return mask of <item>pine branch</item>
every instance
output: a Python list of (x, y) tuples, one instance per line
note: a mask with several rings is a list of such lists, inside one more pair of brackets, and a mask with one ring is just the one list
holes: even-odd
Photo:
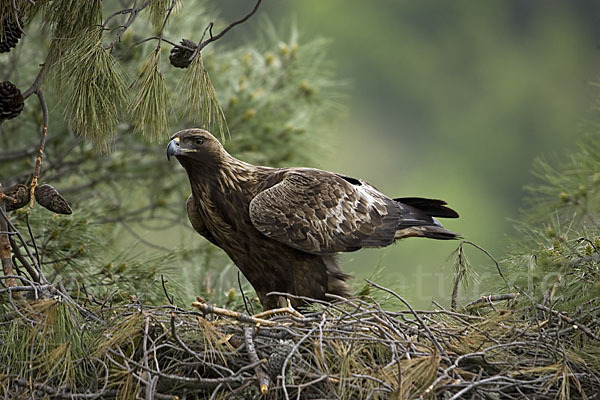
[(183, 77), (179, 85), (181, 89), (187, 96), (187, 100), (188, 108), (184, 111), (186, 116), (191, 120), (200, 124), (201, 127), (221, 136), (223, 141), (229, 135), (229, 131), (224, 113), (217, 98), (217, 95), (208, 73), (204, 67), (202, 56), (197, 56), (191, 63)]
[(111, 19), (119, 15), (129, 14), (128, 18), (124, 25), (120, 27), (118, 32), (115, 38), (109, 45), (104, 48), (107, 50), (112, 51), (115, 45), (120, 42), (123, 35), (132, 25), (141, 11), (153, 3), (153, 0), (146, 0), (140, 7), (136, 7), (137, 0), (134, 0), (133, 6), (128, 9), (119, 10), (111, 15), (104, 21), (102, 25), (102, 29), (106, 29), (107, 26)]
[[(118, 65), (110, 54), (102, 46), (99, 28), (84, 33), (79, 36), (72, 47), (71, 53), (62, 60), (62, 87), (65, 92), (65, 115), (67, 120), (78, 134), (92, 139), (98, 148), (103, 151), (108, 151), (115, 133), (115, 129), (127, 99), (127, 90), (123, 76)], [(64, 85), (68, 80), (69, 86)]]
[(35, 193), (38, 186), (38, 182), (41, 171), (43, 157), (46, 141), (48, 126), (48, 109), (44, 94), (41, 88), (37, 88), (36, 93), (40, 103), (43, 117), (42, 128), (40, 138), (33, 175), (32, 181), (30, 187), (30, 208), (33, 207), (35, 197)]
[(195, 57), (197, 53), (198, 54), (209, 44), (215, 41), (220, 39), (230, 30), (234, 27), (245, 22), (256, 13), (262, 1), (263, 0), (257, 0), (257, 1), (253, 9), (246, 15), (240, 19), (235, 21), (231, 23), (218, 34), (215, 36), (212, 35), (212, 23), (206, 28), (210, 31), (210, 36), (207, 40), (203, 41), (199, 44), (195, 54), (191, 57)]
[(159, 71), (160, 55), (160, 49), (157, 47), (149, 56), (135, 81), (132, 85), (132, 89), (134, 93), (134, 98), (130, 107), (130, 112), (133, 128), (137, 131), (157, 141), (163, 137), (168, 131), (168, 120), (167, 113), (168, 101), (164, 75)]

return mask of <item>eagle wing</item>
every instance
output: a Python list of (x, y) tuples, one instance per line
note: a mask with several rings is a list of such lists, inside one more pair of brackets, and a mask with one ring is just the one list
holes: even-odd
[(379, 192), (366, 182), (321, 170), (297, 168), (287, 171), (280, 182), (256, 195), (252, 200), (249, 207), (251, 221), (258, 231), (267, 236), (304, 252), (321, 255), (357, 250), (362, 247), (377, 247), (389, 245), (393, 242), (400, 218), (401, 210), (398, 203)]
[(192, 194), (190, 194), (186, 202), (186, 208), (189, 220), (193, 228), (197, 232), (213, 244), (220, 247), (213, 236), (206, 228), (202, 218), (200, 214), (195, 200)]

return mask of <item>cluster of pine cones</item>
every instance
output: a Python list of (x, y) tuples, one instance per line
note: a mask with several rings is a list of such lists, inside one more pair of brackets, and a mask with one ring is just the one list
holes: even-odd
[[(24, 101), (20, 90), (12, 83), (8, 81), (0, 82), (0, 122), (14, 118), (20, 114), (24, 106)], [(0, 53), (8, 52), (15, 47), (21, 37), (22, 33), (20, 28), (20, 24), (13, 20), (5, 18), (3, 22), (3, 29), (0, 33)]]

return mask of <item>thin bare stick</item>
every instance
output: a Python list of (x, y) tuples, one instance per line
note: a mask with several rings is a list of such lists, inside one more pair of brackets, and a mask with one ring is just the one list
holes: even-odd
[(249, 314), (252, 314), (250, 310), (249, 310), (247, 298), (242, 286), (241, 277), (241, 271), (238, 270), (237, 273), (237, 278), (238, 284), (240, 291), (244, 304), (245, 311)]
[(35, 259), (38, 266), (38, 272), (42, 277), (42, 273), (41, 268), (42, 264), (39, 249), (37, 245), (36, 239), (31, 226), (29, 218), (29, 214), (28, 212), (25, 216), (26, 222), (27, 227), (29, 236), (33, 245), (36, 259)]
[[(0, 217), (5, 221), (12, 232), (15, 232), (27, 254), (27, 255), (32, 262), (37, 272), (41, 283), (47, 283), (47, 281), (41, 270), (40, 265), (37, 258), (32, 253), (27, 243), (22, 235), (11, 222), (6, 213), (4, 209), (0, 207)], [(29, 224), (28, 225), (29, 232), (31, 236), (31, 230)], [(28, 214), (26, 214), (26, 221), (28, 224)]]
[[(150, 4), (152, 0), (146, 0), (140, 7), (136, 7), (135, 5), (137, 1), (134, 1), (133, 7), (127, 12), (129, 16), (126, 22), (120, 29), (115, 38), (105, 49), (111, 51), (114, 47), (121, 39), (123, 35), (129, 28), (133, 23), (139, 14), (139, 12), (145, 8)], [(119, 14), (118, 13), (112, 15), (106, 20), (102, 26), (103, 29), (110, 19), (111, 18)]]
[(566, 322), (576, 327), (582, 331), (587, 335), (596, 341), (600, 341), (600, 337), (596, 335), (588, 328), (584, 325), (579, 323), (575, 320), (571, 318), (559, 311), (551, 309), (547, 307), (540, 304), (536, 304), (536, 307), (541, 310), (552, 313), (552, 314), (556, 315)]
[(278, 324), (273, 321), (257, 318), (252, 317), (245, 314), (213, 306), (206, 303), (201, 299), (197, 297), (197, 301), (192, 303), (191, 305), (199, 309), (203, 312), (209, 314), (215, 314), (228, 317), (233, 318), (241, 322), (256, 324), (259, 324), (263, 326), (275, 326)]
[[(0, 289), (0, 293), (4, 293), (7, 292), (11, 293), (26, 292), (34, 292), (36, 298), (39, 297), (36, 293), (40, 290), (44, 290), (48, 289), (53, 286), (49, 284), (48, 284), (36, 286), (36, 285), (21, 286), (17, 286), (15, 282), (15, 286), (11, 286), (3, 289)], [(14, 281), (14, 278), (10, 278), (10, 279)]]
[(22, 253), (19, 247), (16, 242), (13, 238), (9, 238), (10, 244), (15, 257), (27, 271), (33, 281), (40, 283), (40, 279), (38, 274), (34, 267), (30, 264)]
[(203, 42), (198, 46), (200, 51), (209, 44), (221, 38), (230, 30), (237, 25), (243, 23), (253, 16), (258, 9), (262, 1), (263, 0), (257, 0), (255, 5), (251, 12), (239, 20), (235, 21), (230, 24), (218, 34), (212, 37), (212, 27), (210, 30), (211, 35), (208, 39)]
[[(0, 233), (0, 258), (4, 275), (13, 275), (14, 267), (11, 254), (11, 247), (8, 233)], [(5, 198), (2, 186), (0, 182), (0, 208), (3, 212), (0, 218), (0, 232), (9, 232), (9, 223), (8, 218), (5, 213)], [(6, 279), (6, 285), (9, 287), (16, 287), (18, 282), (13, 278)]]
[(218, 34), (212, 37), (212, 27), (213, 23), (211, 22), (204, 32), (203, 37), (207, 29), (211, 35), (207, 40), (201, 41), (190, 58), (190, 61), (194, 59), (207, 45), (215, 41), (220, 39), (230, 30), (237, 25), (243, 23), (253, 16), (258, 9), (262, 1), (263, 0), (257, 0), (257, 1), (254, 7), (247, 15), (242, 18), (231, 23)]
[[(508, 281), (504, 275), (502, 271), (499, 263), (487, 250), (473, 242), (464, 240), (463, 243), (468, 244), (478, 249), (488, 256), (494, 263), (496, 267), (498, 273), (501, 277), (509, 289), (513, 286)], [(519, 292), (523, 292), (520, 290), (519, 288)]]
[(41, 134), (37, 152), (36, 161), (34, 169), (32, 181), (30, 187), (30, 208), (33, 208), (34, 203), (35, 199), (35, 191), (38, 185), (39, 176), (40, 176), (43, 157), (46, 141), (48, 126), (48, 109), (42, 89), (39, 87), (36, 91), (40, 104), (42, 111), (43, 118), (43, 122)]
[[(256, 352), (252, 336), (253, 336), (254, 328), (246, 326), (244, 329), (244, 338), (249, 359), (251, 363), (256, 363), (260, 361)], [(263, 369), (261, 365), (257, 365), (254, 369), (259, 383), (259, 387), (260, 391), (263, 396), (268, 394), (269, 390), (270, 379)], [(264, 358), (262, 361), (265, 362)]]
[(493, 302), (496, 301), (511, 300), (517, 298), (519, 295), (519, 293), (508, 293), (510, 294), (491, 295), (487, 296), (483, 296), (478, 299), (471, 302), (466, 305), (465, 308), (469, 308), (484, 303), (488, 304)]
[(159, 36), (158, 42), (156, 47), (157, 51), (160, 49), (161, 44), (164, 31), (166, 27), (168, 21), (171, 15), (172, 11), (176, 4), (176, 0), (171, 0), (171, 4), (167, 10), (167, 12), (160, 31)]
[(202, 357), (197, 353), (189, 348), (181, 339), (177, 334), (176, 329), (175, 313), (171, 313), (170, 323), (171, 327), (171, 333), (175, 339), (178, 344), (187, 352), (198, 360), (202, 362), (204, 361)]
[(458, 292), (459, 286), (466, 272), (466, 262), (464, 254), (463, 243), (461, 243), (457, 249), (457, 259), (455, 263), (458, 266), (454, 280), (453, 288), (451, 298), (451, 310), (455, 311), (456, 309)]
[(431, 331), (428, 325), (423, 322), (419, 315), (415, 311), (410, 304), (395, 292), (391, 290), (377, 284), (367, 279), (365, 280), (371, 285), (392, 295), (398, 299), (407, 306), (413, 315), (422, 327), (426, 331), (427, 335), (436, 348), (439, 352), (444, 353), (444, 349), (440, 344)]
[(271, 309), (258, 314), (253, 315), (254, 318), (263, 318), (268, 317), (279, 314), (288, 314), (296, 317), (302, 319), (305, 317), (292, 307), (290, 300), (286, 299), (289, 306), (283, 308)]
[(133, 46), (136, 46), (142, 44), (151, 40), (156, 40), (163, 41), (173, 46), (173, 47), (180, 48), (185, 50), (194, 51), (195, 49), (196, 48), (192, 48), (179, 44), (178, 44), (164, 37), (156, 36), (151, 36), (134, 43)]
[(173, 296), (170, 296), (166, 288), (166, 283), (164, 279), (164, 275), (162, 273), (161, 276), (161, 282), (164, 293), (168, 301), (171, 305), (174, 305)]
[[(289, 353), (286, 357), (283, 363), (281, 370), (282, 383), (282, 387), (286, 400), (289, 400), (289, 396), (286, 385), (286, 372), (287, 366), (290, 362), (294, 354), (298, 349), (300, 345), (312, 335), (320, 326), (315, 326), (310, 330), (297, 342)], [(323, 313), (323, 319), (325, 316)]]
[(23, 92), (23, 98), (26, 99), (39, 90), (44, 80), (46, 72), (46, 71), (45, 63), (41, 68), (33, 83), (28, 89)]

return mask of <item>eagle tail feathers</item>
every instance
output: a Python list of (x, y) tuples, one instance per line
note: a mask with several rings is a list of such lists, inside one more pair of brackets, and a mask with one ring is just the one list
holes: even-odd
[(432, 217), (453, 218), (458, 218), (459, 214), (454, 210), (448, 207), (446, 202), (438, 199), (431, 199), (415, 197), (407, 197), (403, 198), (395, 198), (394, 201), (413, 207)]
[(409, 237), (422, 237), (441, 240), (449, 240), (461, 238), (461, 235), (446, 229), (442, 225), (435, 217), (446, 218), (457, 218), (459, 213), (448, 207), (446, 202), (442, 200), (413, 197), (406, 197), (393, 199), (402, 207), (402, 216), (399, 224), (396, 229), (394, 239), (397, 240)]

